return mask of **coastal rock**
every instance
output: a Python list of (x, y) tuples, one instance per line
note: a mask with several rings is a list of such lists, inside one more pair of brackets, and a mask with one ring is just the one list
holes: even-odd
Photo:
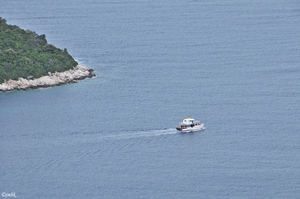
[(35, 79), (28, 79), (20, 78), (17, 80), (12, 80), (4, 81), (4, 83), (0, 84), (0, 91), (22, 90), (32, 89), (37, 88), (49, 87), (70, 83), (74, 83), (78, 81), (76, 80), (81, 80), (86, 78), (90, 78), (94, 76), (95, 76), (93, 69), (91, 69), (85, 66), (81, 65), (77, 65), (77, 66), (72, 69), (74, 70), (67, 70), (69, 71), (51, 73), (49, 72), (47, 76), (43, 76), (39, 78)]

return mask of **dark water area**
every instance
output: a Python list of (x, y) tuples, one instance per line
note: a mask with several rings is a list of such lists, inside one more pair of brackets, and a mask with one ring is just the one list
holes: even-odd
[[(0, 93), (0, 155), (1, 159), (0, 174), (0, 193), (16, 193), (17, 198), (298, 198), (300, 194), (300, 129), (299, 125), (300, 119), (300, 36), (300, 4), (297, 0), (280, 1), (260, 1), (242, 2), (233, 0), (224, 2), (214, 1), (155, 1), (94, 1), (90, 0), (58, 1), (16, 0), (0, 2), (0, 16), (9, 23), (45, 35), (48, 42), (60, 48), (67, 48), (69, 53), (82, 64), (92, 68), (96, 71), (97, 77), (79, 83), (44, 89)], [(178, 133), (175, 128), (180, 121), (189, 115), (205, 123), (206, 130), (195, 133)]]

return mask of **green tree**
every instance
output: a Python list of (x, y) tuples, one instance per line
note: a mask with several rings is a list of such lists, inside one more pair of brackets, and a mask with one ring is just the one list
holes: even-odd
[(28, 76), (32, 76), (36, 78), (46, 75), (50, 72), (60, 72), (71, 69), (78, 64), (68, 52), (66, 48), (63, 50), (57, 48), (53, 45), (47, 43), (45, 34), (39, 35), (33, 31), (29, 30), (24, 30), (14, 25), (7, 25), (6, 20), (0, 17), (0, 83), (3, 83), (4, 79), (17, 79), (20, 77), (27, 78)]

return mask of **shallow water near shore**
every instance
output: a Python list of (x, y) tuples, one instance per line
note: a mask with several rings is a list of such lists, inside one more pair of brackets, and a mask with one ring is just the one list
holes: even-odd
[[(299, 33), (300, 27), (299, 2), (294, 0), (282, 1), (223, 2), (215, 1), (108, 1), (74, 0), (70, 2), (29, 0), (0, 2), (0, 16), (6, 19), (8, 23), (46, 35), (48, 42), (60, 48), (67, 48), (69, 53), (80, 63), (94, 69), (97, 76), (78, 83), (43, 89), (0, 93), (0, 143), (1, 165), (0, 193), (16, 193), (16, 198), (298, 198), (300, 194), (300, 167), (299, 126), (300, 102)], [(207, 129), (196, 133), (178, 133), (175, 128), (182, 119), (189, 116), (202, 121)]]

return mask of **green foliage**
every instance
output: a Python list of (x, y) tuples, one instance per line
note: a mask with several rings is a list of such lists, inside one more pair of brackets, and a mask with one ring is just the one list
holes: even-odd
[(67, 51), (66, 48), (62, 50), (52, 45), (47, 43), (45, 34), (39, 35), (33, 31), (20, 29), (18, 26), (8, 25), (6, 22), (6, 20), (0, 17), (0, 83), (3, 83), (4, 79), (17, 79), (20, 77), (27, 78), (28, 76), (32, 76), (36, 78), (46, 75), (50, 72), (60, 72), (68, 70), (73, 68), (78, 64)]

